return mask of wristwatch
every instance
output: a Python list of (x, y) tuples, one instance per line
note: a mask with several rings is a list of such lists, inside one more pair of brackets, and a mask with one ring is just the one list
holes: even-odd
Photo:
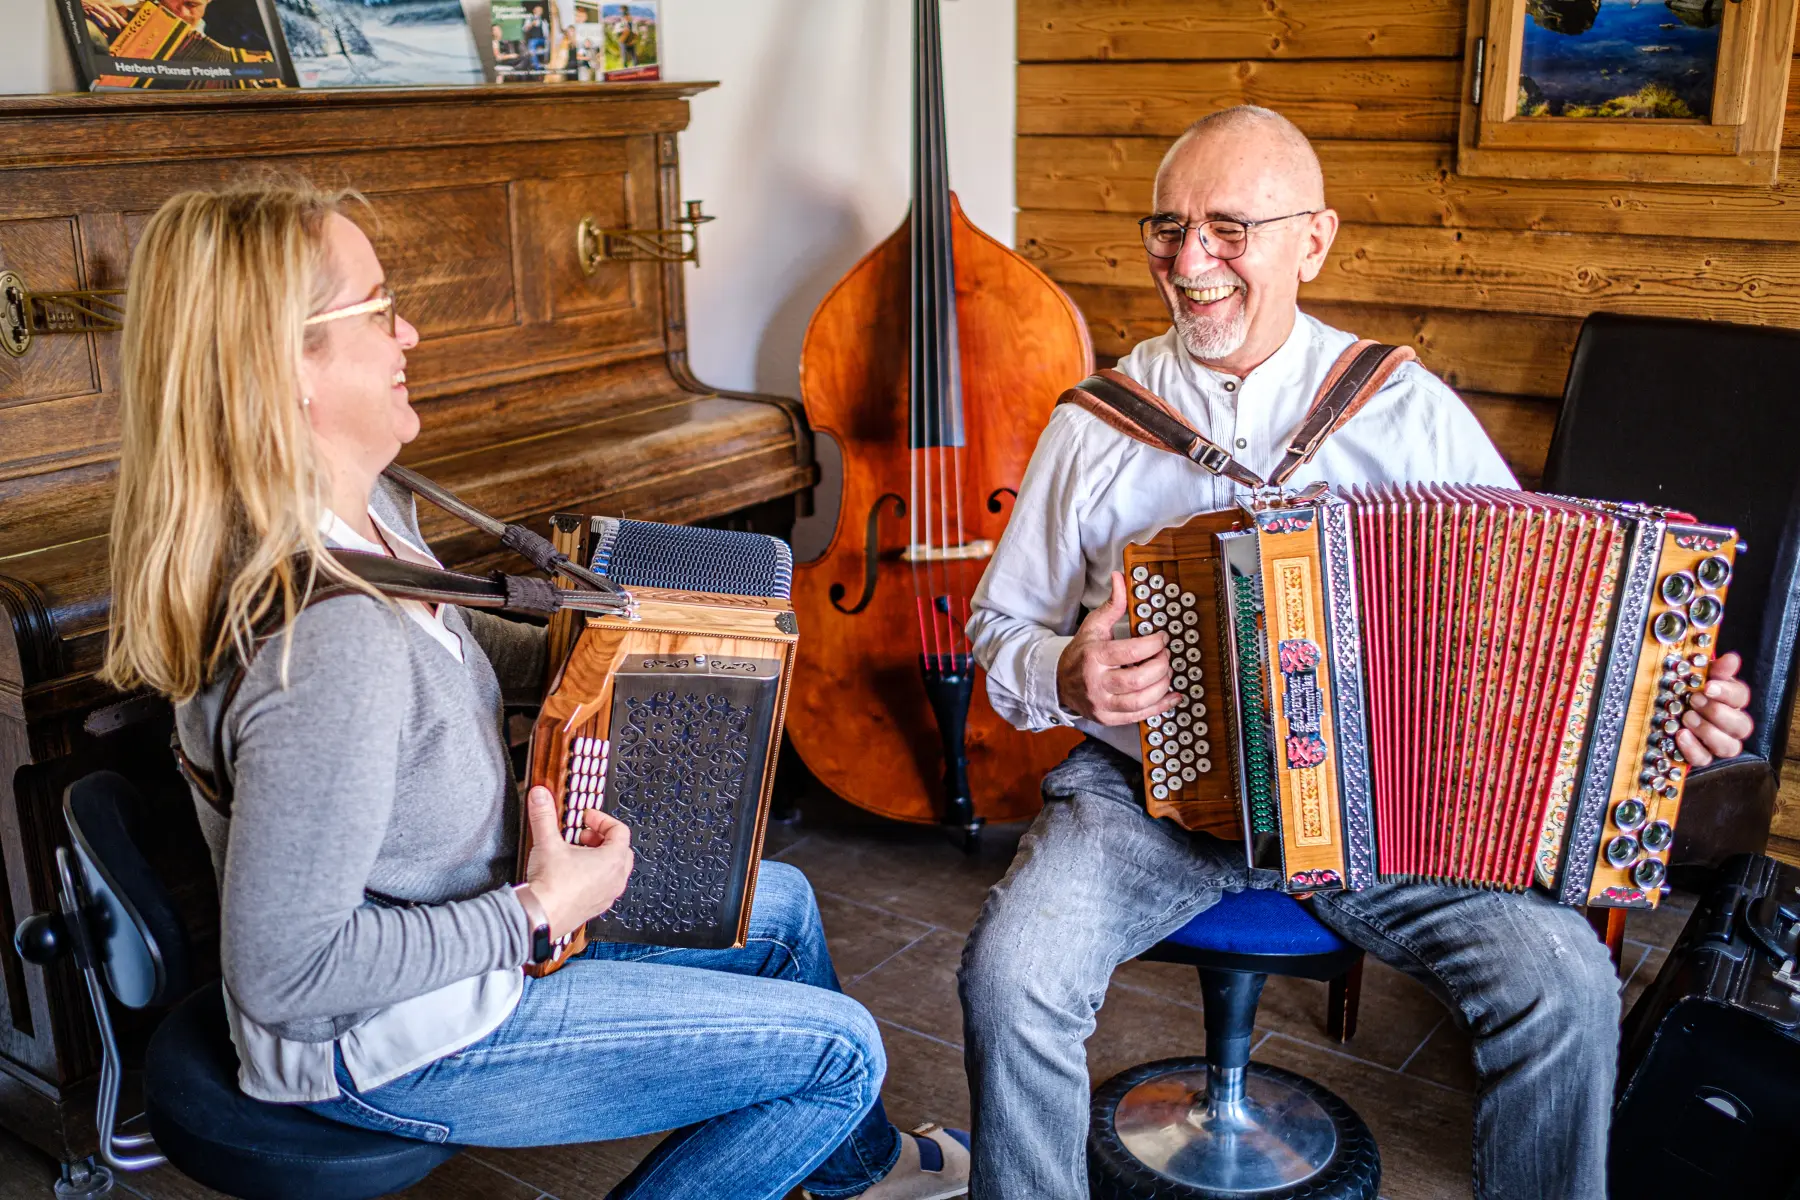
[(554, 954), (548, 914), (528, 883), (521, 883), (514, 886), (514, 891), (530, 922), (532, 929), (530, 962), (534, 965), (540, 965), (550, 961)]

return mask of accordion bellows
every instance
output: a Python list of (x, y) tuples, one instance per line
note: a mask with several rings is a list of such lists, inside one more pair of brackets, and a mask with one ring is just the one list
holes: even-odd
[(1277, 870), (1289, 891), (1364, 887), (1377, 880), (1417, 880), (1516, 890), (1539, 885), (1567, 904), (1652, 907), (1661, 895), (1687, 768), (1673, 741), (1689, 697), (1704, 687), (1736, 553), (1736, 534), (1668, 511), (1471, 486), (1393, 485), (1328, 496), (1319, 489), (1258, 507), (1206, 514), (1125, 551), (1136, 632), (1168, 629), (1182, 706), (1141, 726), (1148, 807), (1190, 827), (1242, 834), (1251, 866)]
[[(566, 839), (574, 840), (583, 810), (599, 807), (631, 828), (636, 863), (626, 891), (610, 909), (558, 946), (555, 961), (533, 973), (552, 971), (591, 940), (705, 948), (741, 946), (747, 929), (785, 711), (797, 629), (787, 598), (792, 556), (786, 544), (764, 535), (592, 517), (594, 569), (630, 589), (638, 605), (636, 615), (584, 617), (533, 728), (530, 781), (553, 792)], [(521, 849), (521, 868), (530, 849), (528, 828)]]

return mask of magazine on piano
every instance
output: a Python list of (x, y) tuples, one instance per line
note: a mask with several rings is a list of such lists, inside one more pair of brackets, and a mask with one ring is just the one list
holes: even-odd
[(457, 85), (485, 83), (486, 75), (474, 34), (460, 0), (272, 0), (297, 82), (302, 88), (398, 85)]
[(495, 79), (499, 82), (586, 82), (606, 80), (653, 80), (660, 77), (656, 4), (650, 0), (633, 0), (629, 4), (612, 0), (495, 0), (491, 7), (491, 34)]
[(89, 89), (211, 90), (285, 87), (291, 82), (279, 58), (279, 44), (270, 15), (260, 0), (56, 0), (80, 85)]

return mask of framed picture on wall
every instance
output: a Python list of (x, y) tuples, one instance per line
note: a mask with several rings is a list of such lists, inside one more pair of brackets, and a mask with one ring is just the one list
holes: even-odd
[(1795, 29), (1796, 0), (1470, 0), (1457, 170), (1471, 176), (1769, 186), (1775, 180)]

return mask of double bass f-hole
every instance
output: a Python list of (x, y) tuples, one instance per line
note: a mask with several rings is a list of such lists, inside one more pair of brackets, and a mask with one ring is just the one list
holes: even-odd
[(987, 498), (986, 507), (989, 513), (996, 514), (1002, 512), (1002, 504), (1000, 499), (1001, 495), (1009, 495), (1016, 501), (1018, 494), (1016, 489), (1009, 487), (996, 488)]
[(907, 506), (904, 498), (895, 493), (886, 493), (877, 499), (869, 511), (866, 528), (863, 593), (854, 606), (846, 608), (842, 602), (848, 591), (842, 583), (834, 582), (829, 586), (829, 598), (835, 609), (847, 615), (860, 614), (873, 599), (877, 585), (880, 553), (879, 532), (879, 519), (883, 505), (891, 499), (894, 503), (894, 516), (901, 517), (907, 516)]

